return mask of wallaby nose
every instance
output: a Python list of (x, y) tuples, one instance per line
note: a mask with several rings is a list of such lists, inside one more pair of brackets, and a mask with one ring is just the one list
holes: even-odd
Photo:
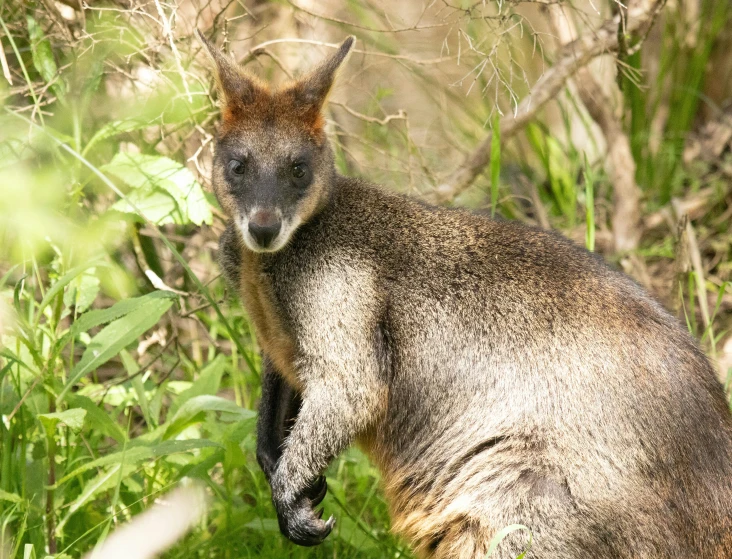
[(272, 212), (262, 211), (257, 211), (250, 219), (248, 228), (251, 235), (257, 243), (263, 248), (267, 248), (278, 235), (281, 228), (281, 223), (277, 216)]

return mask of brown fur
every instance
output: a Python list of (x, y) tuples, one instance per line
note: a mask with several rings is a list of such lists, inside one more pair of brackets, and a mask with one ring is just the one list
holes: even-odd
[(253, 252), (241, 247), (241, 272), (240, 297), (246, 308), (250, 319), (254, 325), (257, 338), (264, 352), (292, 386), (298, 389), (302, 388), (296, 373), (295, 362), (295, 346), (291, 336), (285, 329), (279, 316), (271, 287), (266, 281), (262, 281), (261, 256)]
[[(482, 559), (494, 535), (508, 524), (524, 524), (534, 533), (529, 559), (671, 559), (732, 557), (732, 416), (713, 369), (689, 333), (636, 284), (561, 236), (456, 210), (430, 207), (334, 172), (332, 155), (317, 117), (338, 68), (352, 43), (351, 39), (310, 74), (282, 90), (266, 93), (215, 53), (224, 103), (242, 103), (243, 111), (223, 127), (217, 143), (213, 180), (218, 198), (232, 219), (220, 242), (220, 262), (231, 284), (239, 287), (268, 365), (260, 412), (258, 457), (270, 481), (281, 531), (299, 545), (317, 545), (333, 527), (313, 511), (325, 488), (319, 477), (335, 455), (357, 440), (381, 470), (395, 531), (407, 538), (422, 558)], [(248, 237), (247, 219), (254, 207), (283, 216), (276, 250), (267, 251)], [(511, 559), (523, 551), (528, 535), (516, 531), (497, 548), (494, 559)], [(307, 184), (297, 181), (292, 173), (301, 159), (308, 164)], [(234, 175), (226, 166), (245, 160), (244, 172)], [(300, 394), (296, 397), (281, 387), (283, 378)]]

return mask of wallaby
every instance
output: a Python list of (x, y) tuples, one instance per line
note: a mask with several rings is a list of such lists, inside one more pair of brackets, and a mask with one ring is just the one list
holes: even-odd
[[(394, 531), (406, 537), (420, 557), (482, 559), (498, 530), (520, 522), (534, 533), (528, 557), (539, 559), (732, 557), (732, 420), (723, 390), (707, 358), (682, 326), (628, 277), (609, 268), (602, 259), (554, 233), (458, 210), (433, 207), (336, 172), (321, 113), (338, 68), (355, 42), (353, 36), (306, 76), (274, 90), (252, 77), (201, 36), (215, 65), (221, 106), (212, 177), (214, 191), (231, 220), (220, 241), (220, 262), (226, 277), (241, 296), (263, 352), (263, 383), (258, 430), (258, 460), (269, 481), (282, 533), (298, 545), (321, 544), (334, 526), (314, 510), (327, 491), (323, 473), (332, 459), (356, 441), (382, 473)], [(528, 539), (515, 532), (498, 547), (493, 558), (514, 558)]]

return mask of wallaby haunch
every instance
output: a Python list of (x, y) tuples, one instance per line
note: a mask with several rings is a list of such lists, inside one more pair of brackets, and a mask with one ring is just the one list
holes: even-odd
[[(336, 173), (321, 111), (337, 70), (353, 44), (353, 37), (304, 78), (275, 90), (245, 73), (202, 37), (216, 67), (222, 112), (213, 168), (214, 192), (231, 219), (219, 245), (222, 270), (243, 299), (264, 355), (263, 393), (258, 430), (258, 459), (269, 481), (282, 533), (301, 546), (321, 543), (334, 525), (314, 510), (327, 491), (323, 472), (331, 460), (355, 440), (381, 470), (395, 531), (408, 539), (421, 557), (480, 559), (497, 531), (513, 523), (525, 524), (534, 534), (529, 556), (537, 559), (732, 557), (732, 419), (720, 384), (702, 351), (677, 321), (630, 279), (606, 266), (600, 258), (553, 233), (456, 210), (429, 206)], [(515, 532), (499, 546), (494, 558), (516, 557), (527, 539)]]

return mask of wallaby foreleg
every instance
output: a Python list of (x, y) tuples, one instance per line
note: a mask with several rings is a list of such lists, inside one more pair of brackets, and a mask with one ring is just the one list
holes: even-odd
[(309, 497), (314, 482), (326, 468), (331, 460), (347, 447), (359, 433), (365, 429), (383, 393), (378, 385), (369, 387), (367, 383), (361, 383), (360, 389), (353, 390), (354, 385), (345, 381), (342, 372), (340, 380), (337, 375), (328, 375), (327, 379), (306, 388), (299, 414), (292, 430), (285, 442), (285, 447), (271, 481), (273, 501), (277, 510), (281, 531), (294, 542), (306, 546), (317, 545), (330, 533), (335, 520), (322, 521), (321, 514), (313, 510), (316, 503)]
[[(300, 409), (302, 401), (296, 390), (287, 383), (268, 358), (264, 356), (262, 362), (262, 395), (259, 407), (259, 413), (257, 425), (257, 460), (268, 481), (270, 481), (282, 454), (284, 443), (292, 427)], [(311, 483), (307, 491), (307, 495), (313, 506), (319, 504), (325, 496), (327, 489), (326, 481), (324, 476), (318, 476), (315, 481)]]

